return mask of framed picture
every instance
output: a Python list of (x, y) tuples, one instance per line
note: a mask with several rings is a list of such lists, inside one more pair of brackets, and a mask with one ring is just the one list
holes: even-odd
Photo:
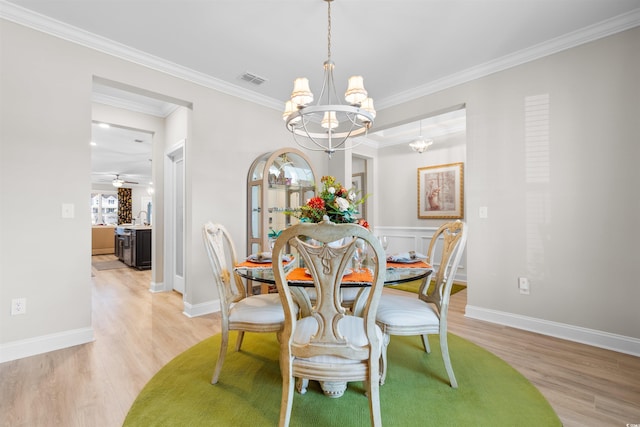
[[(362, 173), (356, 173), (352, 175), (352, 187), (356, 192), (359, 198), (364, 197), (366, 192), (366, 188), (365, 173), (361, 172)], [(366, 203), (363, 203), (358, 206), (359, 214), (356, 216), (359, 218), (366, 218)]]
[(462, 162), (434, 166), (418, 168), (417, 178), (418, 184), (418, 218), (423, 219), (463, 219), (464, 195), (463, 164)]

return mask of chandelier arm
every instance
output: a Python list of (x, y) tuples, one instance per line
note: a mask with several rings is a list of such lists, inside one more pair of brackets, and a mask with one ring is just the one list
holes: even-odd
[[(302, 128), (304, 129), (304, 133), (300, 134), (296, 132), (292, 132), (296, 141), (299, 144), (298, 140), (295, 135), (305, 136), (309, 140), (319, 147), (318, 151), (325, 151), (329, 152), (333, 150), (331, 150), (331, 145), (327, 147), (317, 141), (314, 136), (316, 133), (310, 131), (307, 127), (308, 120), (302, 119)], [(320, 136), (324, 136), (324, 134), (319, 134)]]
[[(308, 150), (313, 151), (321, 151), (326, 152), (330, 155), (333, 151), (330, 152), (327, 147), (323, 145), (318, 143), (315, 139), (304, 136), (304, 140), (302, 141), (298, 139), (299, 134), (298, 136), (295, 132), (293, 136), (296, 143), (301, 147)], [(310, 141), (314, 143), (317, 147), (307, 144), (306, 145), (304, 141)]]
[[(328, 148), (318, 143), (314, 140), (305, 136), (303, 140), (299, 140), (297, 135), (294, 132), (293, 136), (296, 143), (301, 147), (310, 151), (321, 151), (330, 154), (337, 151), (345, 151), (349, 149), (355, 148), (363, 143), (363, 141), (357, 141), (350, 147), (344, 147), (342, 146), (346, 140), (342, 141), (339, 145), (333, 146), (331, 152), (328, 149)], [(311, 141), (315, 143), (319, 147), (315, 147), (304, 143), (304, 140)]]

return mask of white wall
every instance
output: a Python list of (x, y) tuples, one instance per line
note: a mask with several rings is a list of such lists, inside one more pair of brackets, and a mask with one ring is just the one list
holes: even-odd
[[(90, 190), (90, 147), (92, 110), (91, 95), (94, 76), (164, 95), (193, 104), (186, 163), (187, 201), (187, 269), (192, 290), (191, 305), (208, 304), (214, 307), (217, 296), (210, 282), (210, 272), (200, 234), (201, 224), (210, 219), (224, 223), (233, 235), (241, 254), (245, 252), (246, 173), (253, 159), (262, 153), (292, 145), (292, 140), (282, 123), (279, 112), (74, 44), (1, 19), (0, 51), (2, 56), (1, 91), (0, 189), (2, 197), (0, 214), (0, 361), (90, 341), (94, 338), (91, 324), (90, 217), (84, 214)], [(10, 300), (18, 297), (27, 297), (27, 315), (9, 316)], [(75, 204), (76, 218), (61, 219), (62, 203)], [(319, 171), (326, 170), (326, 159), (320, 156), (312, 156)], [(54, 176), (56, 181), (42, 181)]]
[[(635, 224), (640, 216), (640, 201), (636, 187), (640, 181), (639, 155), (640, 113), (640, 27), (590, 43), (392, 108), (379, 115), (382, 124), (400, 122), (402, 117), (435, 111), (452, 105), (467, 104), (467, 159), (465, 167), (466, 215), (470, 231), (467, 249), (468, 315), (640, 355), (640, 311), (636, 308), (640, 297), (637, 274), (639, 232)], [(548, 144), (534, 144), (525, 127), (525, 97), (549, 94)], [(531, 284), (531, 295), (520, 295), (516, 285), (518, 276), (529, 277)], [(406, 198), (413, 197), (410, 180), (397, 186), (406, 189)], [(479, 219), (478, 208), (488, 206), (488, 219)], [(527, 177), (531, 171), (545, 175), (537, 183)], [(387, 214), (385, 224), (396, 221)], [(542, 157), (536, 162), (536, 150)]]

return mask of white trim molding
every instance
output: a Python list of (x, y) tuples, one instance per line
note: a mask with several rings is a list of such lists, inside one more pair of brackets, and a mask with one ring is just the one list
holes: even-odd
[(66, 348), (95, 341), (94, 331), (92, 327), (87, 327), (31, 338), (5, 343), (0, 345), (0, 363), (6, 362), (36, 355)]
[(152, 293), (156, 293), (172, 291), (172, 289), (171, 288), (167, 288), (165, 282), (151, 282), (149, 290)]
[(219, 299), (197, 304), (191, 304), (185, 301), (184, 304), (183, 314), (188, 317), (191, 318), (213, 313), (220, 311), (220, 302)]
[(640, 339), (581, 327), (524, 316), (475, 306), (467, 305), (465, 311), (465, 317), (485, 321), (545, 335), (593, 346), (636, 356), (640, 356)]
[(404, 92), (400, 92), (390, 97), (376, 101), (376, 107), (380, 110), (397, 105), (459, 85), (532, 61), (596, 40), (633, 28), (640, 25), (640, 9), (635, 9), (631, 11), (539, 44), (461, 71)]

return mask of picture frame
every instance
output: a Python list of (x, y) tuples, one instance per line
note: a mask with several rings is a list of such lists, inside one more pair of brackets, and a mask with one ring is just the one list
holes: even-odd
[[(364, 172), (352, 174), (352, 187), (356, 192), (359, 197), (364, 197), (366, 190), (366, 178)], [(363, 203), (358, 206), (359, 215), (358, 213), (357, 218), (366, 218), (366, 203)]]
[(418, 168), (417, 175), (417, 210), (419, 219), (462, 219), (464, 211), (464, 179), (463, 162)]

